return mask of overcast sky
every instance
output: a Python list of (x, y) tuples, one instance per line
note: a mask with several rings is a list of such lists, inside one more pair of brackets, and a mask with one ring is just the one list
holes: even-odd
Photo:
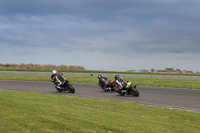
[(142, 69), (163, 69), (166, 67), (174, 67), (175, 69), (200, 71), (200, 0), (0, 0), (0, 63), (13, 63), (17, 64), (24, 63), (64, 65), (80, 65), (89, 70), (97, 70), (102, 69), (106, 70), (123, 71), (132, 69), (138, 71)]

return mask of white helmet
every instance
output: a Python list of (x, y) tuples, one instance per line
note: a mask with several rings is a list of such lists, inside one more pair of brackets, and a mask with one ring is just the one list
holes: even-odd
[(54, 70), (52, 71), (52, 75), (54, 75), (58, 72), (55, 70)]

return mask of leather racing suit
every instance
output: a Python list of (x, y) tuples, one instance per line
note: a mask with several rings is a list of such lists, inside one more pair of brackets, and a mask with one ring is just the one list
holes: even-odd
[(126, 80), (122, 78), (117, 78), (119, 79), (115, 80), (116, 85), (118, 85), (116, 88), (117, 92), (119, 88), (119, 91), (121, 89), (125, 89), (127, 84)]
[(101, 77), (99, 80), (99, 86), (101, 86), (101, 88), (105, 91), (107, 91), (111, 90), (109, 86), (109, 82), (111, 81), (107, 80), (109, 79), (105, 77)]
[(62, 77), (63, 73), (56, 73), (55, 75), (51, 75), (52, 82), (55, 84), (55, 87), (60, 89), (61, 87), (60, 86), (64, 81), (65, 80), (63, 76)]

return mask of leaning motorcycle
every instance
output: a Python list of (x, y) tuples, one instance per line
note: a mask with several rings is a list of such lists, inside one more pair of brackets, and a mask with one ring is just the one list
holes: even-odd
[(56, 85), (55, 87), (58, 92), (67, 91), (69, 91), (71, 93), (75, 93), (75, 90), (73, 86), (72, 87), (73, 84), (69, 82), (70, 81), (65, 79), (63, 83), (60, 85), (58, 86), (60, 87), (59, 89)]
[(111, 91), (115, 91), (115, 88), (113, 84), (115, 82), (112, 80), (108, 80), (104, 81), (104, 83), (99, 83), (99, 85), (102, 89), (102, 90), (106, 92)]
[(136, 88), (136, 85), (132, 85), (132, 82), (126, 81), (127, 82), (122, 82), (122, 87), (123, 88), (119, 89), (119, 85), (117, 84), (116, 83), (117, 92), (122, 96), (126, 95), (124, 94), (129, 95), (133, 95), (135, 97), (139, 97), (139, 92)]

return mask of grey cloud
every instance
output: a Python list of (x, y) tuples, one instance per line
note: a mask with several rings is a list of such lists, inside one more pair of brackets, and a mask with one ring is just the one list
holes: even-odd
[(18, 55), (30, 55), (36, 53), (34, 51), (36, 50), (32, 48), (34, 47), (13, 47), (13, 52), (17, 54)]
[(139, 1), (127, 0), (112, 0), (108, 1), (104, 0), (87, 0), (83, 1), (67, 0), (60, 0), (56, 1), (52, 0), (33, 0), (35, 1), (19, 0), (14, 1), (8, 0), (0, 0), (0, 23), (1, 27), (13, 27), (10, 29), (0, 28), (1, 37), (0, 38), (0, 43), (7, 43), (14, 46), (49, 47), (61, 48), (65, 51), (81, 50), (84, 51), (99, 51), (115, 53), (120, 50), (123, 53), (129, 53), (133, 52), (142, 53), (200, 53), (199, 39), (200, 33), (199, 24), (200, 18), (198, 5), (200, 3), (194, 0), (190, 1), (167, 0), (163, 1), (153, 0), (149, 1), (143, 0)]
[[(77, 0), (56, 0), (58, 1), (52, 0), (36, 0), (32, 1), (22, 0), (14, 0), (16, 1), (10, 0), (1, 0), (0, 3), (0, 8), (1, 14), (8, 14), (6, 15), (12, 14), (16, 15), (17, 14), (38, 15), (59, 14), (70, 14), (77, 15), (85, 17), (92, 19), (105, 20), (105, 19), (114, 18), (124, 12), (124, 14), (122, 15), (129, 16), (132, 14), (139, 17), (141, 12), (146, 11), (147, 11), (145, 14), (152, 10), (158, 9), (163, 7), (168, 10), (172, 7), (177, 7), (177, 3), (181, 3), (180, 1), (176, 1), (176, 3), (169, 2), (172, 4), (167, 4), (165, 3), (170, 3), (165, 1), (160, 2), (152, 0), (148, 1), (144, 0), (137, 1), (129, 0), (108, 0), (110, 1), (104, 0), (83, 0), (85, 1)], [(130, 12), (130, 11), (134, 11), (135, 12)]]

